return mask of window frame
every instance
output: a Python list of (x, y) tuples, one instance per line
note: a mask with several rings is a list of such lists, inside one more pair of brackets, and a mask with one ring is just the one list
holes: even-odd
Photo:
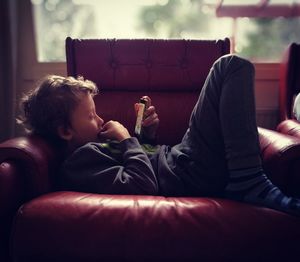
[[(21, 56), (21, 61), (26, 61), (26, 65), (21, 66), (23, 73), (24, 78), (28, 80), (33, 79), (37, 79), (44, 75), (49, 73), (65, 75), (67, 74), (65, 62), (39, 62), (37, 58), (37, 51), (35, 37), (34, 21), (31, 2), (30, 0), (24, 0), (26, 1), (21, 1), (19, 12), (21, 12), (19, 23), (22, 32), (28, 32), (25, 34), (20, 34), (22, 35), (20, 43), (19, 53)], [(278, 71), (279, 63), (273, 62), (254, 62), (256, 70), (256, 79), (267, 80), (279, 80)]]

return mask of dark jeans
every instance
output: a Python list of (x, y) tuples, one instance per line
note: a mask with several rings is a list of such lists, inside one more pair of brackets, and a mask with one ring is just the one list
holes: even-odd
[(178, 162), (179, 168), (185, 170), (185, 179), (189, 185), (193, 185), (195, 192), (203, 192), (203, 194), (207, 194), (219, 192), (226, 186), (228, 179), (228, 170), (233, 169), (240, 169), (261, 166), (260, 150), (257, 130), (254, 89), (254, 66), (248, 61), (237, 56), (231, 55), (226, 55), (217, 60), (210, 71), (191, 116), (189, 127), (181, 142), (176, 148), (188, 156), (188, 160), (184, 158)]

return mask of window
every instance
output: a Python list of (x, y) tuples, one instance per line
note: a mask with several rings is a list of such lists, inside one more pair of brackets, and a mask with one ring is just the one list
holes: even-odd
[(256, 61), (278, 61), (281, 57), (282, 53), (286, 46), (292, 42), (299, 42), (300, 38), (298, 33), (300, 28), (300, 0), (244, 0), (243, 2), (236, 0), (220, 0), (216, 7), (216, 15), (219, 17), (229, 17), (233, 19), (234, 26), (232, 31), (233, 47), (241, 55)]
[(31, 0), (34, 15), (37, 50), (37, 57), (40, 62), (53, 62), (65, 60), (64, 42), (67, 35), (76, 38), (174, 38), (213, 39), (231, 37), (233, 48), (240, 55), (255, 61), (273, 62), (280, 60), (284, 48), (292, 41), (300, 41), (300, 20), (298, 16), (288, 17), (251, 17), (248, 12), (243, 15), (234, 15), (234, 11), (240, 14), (262, 5), (264, 2), (264, 11), (274, 7), (282, 11), (285, 10), (282, 4), (290, 8), (300, 3), (290, 0), (247, 0), (243, 1), (237, 0), (222, 1), (218, 0), (132, 0), (128, 1), (120, 0)]

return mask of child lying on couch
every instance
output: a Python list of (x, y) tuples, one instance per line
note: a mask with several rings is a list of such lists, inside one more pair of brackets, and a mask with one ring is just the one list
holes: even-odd
[(61, 168), (60, 184), (63, 189), (108, 194), (143, 194), (173, 196), (219, 196), (267, 207), (296, 215), (300, 215), (300, 200), (285, 196), (266, 176), (263, 171), (255, 115), (254, 82), (254, 67), (250, 62), (237, 56), (227, 55), (217, 60), (211, 69), (190, 118), (189, 126), (180, 144), (172, 147), (165, 145), (144, 145), (143, 141), (153, 141), (159, 124), (159, 118), (149, 96), (144, 98), (149, 102), (143, 122), (143, 135), (139, 140), (131, 136), (126, 128), (121, 123), (111, 120), (106, 122), (96, 113), (93, 97), (98, 91), (94, 83), (81, 77), (77, 78), (51, 75), (45, 78), (38, 87), (27, 95), (22, 102), (24, 113), (22, 122), (30, 131), (60, 145), (64, 151), (66, 158)]

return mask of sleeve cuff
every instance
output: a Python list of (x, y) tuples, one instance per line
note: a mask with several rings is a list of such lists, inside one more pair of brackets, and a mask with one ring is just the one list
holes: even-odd
[(122, 151), (123, 152), (129, 149), (136, 149), (134, 150), (140, 149), (142, 152), (142, 148), (137, 138), (135, 137), (132, 137), (125, 139), (120, 142), (120, 148)]

